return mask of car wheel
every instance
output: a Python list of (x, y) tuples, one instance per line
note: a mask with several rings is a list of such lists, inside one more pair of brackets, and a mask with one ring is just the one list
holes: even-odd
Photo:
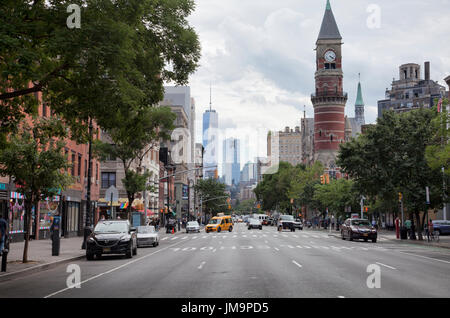
[(352, 233), (350, 233), (349, 238), (350, 241), (353, 241), (353, 237)]
[(86, 253), (86, 259), (89, 260), (93, 260), (94, 258), (94, 254), (92, 253)]
[(345, 239), (343, 231), (341, 231), (341, 236), (342, 240), (346, 240)]
[(133, 255), (137, 255), (137, 245), (133, 250)]
[(95, 253), (95, 257), (98, 259), (100, 259), (102, 255), (101, 253), (97, 253), (96, 255)]
[(127, 252), (126, 253), (126, 258), (132, 258), (133, 253), (132, 248), (132, 247), (131, 244)]
[(229, 228), (229, 232), (232, 232), (233, 228), (231, 225)]
[(368, 242), (368, 239), (366, 238), (365, 237), (364, 242)]
[(371, 240), (373, 241), (371, 242), (376, 243), (377, 241), (377, 239), (375, 238)]
[(221, 231), (220, 225), (217, 229), (217, 232), (220, 233)]
[(153, 245), (153, 247), (156, 247), (157, 246), (157, 242), (154, 242)]

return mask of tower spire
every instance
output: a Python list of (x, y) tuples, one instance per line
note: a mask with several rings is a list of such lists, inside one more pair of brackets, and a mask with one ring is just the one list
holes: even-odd
[(362, 95), (361, 81), (360, 76), (360, 72), (359, 75), (359, 80), (358, 85), (357, 98), (355, 104), (355, 116), (356, 120), (360, 125), (364, 125), (365, 123), (364, 110), (364, 103)]
[(334, 16), (331, 7), (330, 1), (328, 0), (327, 1), (326, 8), (321, 27), (319, 35), (318, 40), (325, 39), (342, 39)]
[(212, 86), (210, 81), (210, 112), (212, 109)]

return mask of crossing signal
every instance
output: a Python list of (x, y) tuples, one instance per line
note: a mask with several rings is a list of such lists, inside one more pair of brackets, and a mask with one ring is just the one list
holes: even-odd
[(218, 179), (218, 169), (215, 169), (214, 174), (215, 179)]
[(330, 182), (330, 178), (329, 174), (327, 174), (325, 175), (326, 181), (326, 183), (329, 184)]
[(399, 192), (399, 202), (401, 202), (403, 197), (401, 192), (400, 194)]
[(321, 184), (325, 184), (325, 176), (323, 175), (320, 176)]

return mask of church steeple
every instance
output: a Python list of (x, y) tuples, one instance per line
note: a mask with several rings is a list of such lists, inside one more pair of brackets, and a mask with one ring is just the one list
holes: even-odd
[(357, 98), (355, 104), (355, 116), (356, 120), (360, 125), (364, 125), (365, 124), (364, 111), (364, 103), (362, 95), (362, 91), (360, 79), (360, 73), (359, 75), (359, 80), (358, 85)]
[(330, 2), (331, 1), (327, 0), (327, 3), (326, 8), (321, 27), (319, 35), (318, 40), (335, 39), (342, 39), (335, 19), (332, 11)]

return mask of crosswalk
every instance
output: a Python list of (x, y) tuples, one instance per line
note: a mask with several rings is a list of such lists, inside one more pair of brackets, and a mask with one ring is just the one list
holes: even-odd
[[(165, 236), (160, 239), (162, 241), (168, 240), (172, 241), (179, 240), (186, 240), (217, 239), (239, 238), (252, 239), (264, 239), (275, 238), (280, 239), (284, 238), (307, 239), (325, 239), (329, 240), (332, 239), (336, 239), (336, 237), (325, 234), (294, 234), (293, 232), (276, 234), (274, 233), (254, 234), (250, 234), (246, 232), (224, 233), (197, 235), (192, 236), (187, 234), (185, 235)], [(387, 239), (378, 237), (378, 241), (387, 241)]]
[(250, 245), (225, 245), (219, 246), (181, 247), (176, 247), (168, 249), (173, 252), (192, 252), (196, 251), (201, 252), (232, 251), (246, 251), (267, 250), (271, 250), (275, 252), (286, 250), (302, 250), (306, 251), (319, 250), (330, 252), (341, 253), (339, 252), (364, 251), (368, 252), (375, 251), (388, 251), (388, 249), (378, 246), (365, 247), (357, 246), (345, 246), (336, 244), (327, 246), (324, 245), (308, 244), (297, 245), (289, 244), (271, 245), (263, 244), (254, 244)]

